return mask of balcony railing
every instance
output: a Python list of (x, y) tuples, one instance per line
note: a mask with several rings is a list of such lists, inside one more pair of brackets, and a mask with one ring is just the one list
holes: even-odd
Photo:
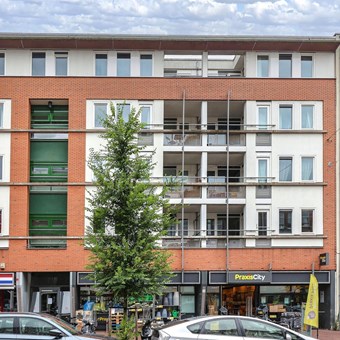
[(53, 164), (46, 162), (32, 162), (30, 169), (30, 176), (32, 182), (66, 182), (68, 177), (68, 163), (53, 163)]
[(180, 133), (176, 134), (164, 134), (164, 146), (182, 146), (184, 141), (184, 146), (201, 146), (201, 136), (198, 134), (183, 134)]
[[(207, 197), (210, 198), (227, 198), (227, 190), (226, 186), (209, 186), (208, 188)], [(246, 187), (244, 186), (236, 186), (232, 185), (234, 186), (229, 186), (229, 198), (245, 198), (246, 196)]]

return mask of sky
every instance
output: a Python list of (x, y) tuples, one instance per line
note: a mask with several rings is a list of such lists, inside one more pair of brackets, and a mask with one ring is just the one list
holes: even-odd
[(336, 33), (340, 33), (340, 0), (296, 0), (252, 1), (242, 0), (238, 1), (226, 0), (0, 0), (0, 33), (54, 33), (95, 34), (188, 35), (244, 35), (321, 36), (332, 36)]

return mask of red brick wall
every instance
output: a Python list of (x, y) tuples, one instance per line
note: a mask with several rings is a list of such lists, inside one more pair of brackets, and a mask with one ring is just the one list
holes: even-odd
[[(186, 100), (226, 100), (228, 91), (231, 90), (231, 100), (320, 100), (324, 102), (324, 180), (327, 184), (324, 188), (324, 248), (308, 249), (233, 249), (229, 251), (229, 270), (269, 269), (310, 270), (313, 261), (318, 270), (318, 255), (323, 252), (330, 252), (330, 265), (321, 269), (335, 269), (335, 239), (336, 235), (335, 206), (335, 92), (335, 80), (330, 79), (214, 79), (118, 78), (59, 78), (1, 77), (0, 82), (0, 98), (12, 99), (12, 129), (28, 129), (30, 125), (30, 99), (67, 99), (69, 103), (69, 129), (85, 129), (86, 114), (85, 107), (86, 99), (128, 99), (151, 100), (155, 99), (180, 100), (185, 89)], [(80, 239), (69, 240), (67, 250), (26, 250), (26, 240), (11, 240), (9, 250), (2, 250), (2, 262), (6, 262), (6, 271), (83, 271), (89, 254), (83, 247)], [(27, 186), (17, 184), (29, 182), (29, 132), (12, 133), (11, 146), (11, 185), (10, 236), (26, 236), (28, 232), (28, 206), (29, 198)], [(225, 270), (227, 261), (225, 249), (190, 249), (185, 251), (184, 262), (184, 270)], [(68, 236), (82, 236), (84, 229), (84, 200), (85, 188), (82, 184), (68, 187)], [(85, 134), (81, 132), (69, 132), (69, 182), (82, 183), (85, 179)], [(182, 257), (180, 250), (173, 250), (173, 269), (181, 269)]]

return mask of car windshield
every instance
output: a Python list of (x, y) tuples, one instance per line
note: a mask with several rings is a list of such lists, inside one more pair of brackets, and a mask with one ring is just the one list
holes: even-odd
[(61, 319), (48, 314), (43, 314), (43, 316), (49, 319), (57, 324), (61, 327), (63, 328), (73, 335), (81, 335), (82, 333), (74, 328), (72, 325)]

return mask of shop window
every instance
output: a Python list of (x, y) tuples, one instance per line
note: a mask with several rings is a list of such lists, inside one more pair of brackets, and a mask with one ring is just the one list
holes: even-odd
[(130, 53), (118, 53), (117, 56), (117, 76), (124, 77), (129, 77), (131, 72), (130, 69), (130, 63), (131, 65), (130, 57)]
[(302, 232), (313, 232), (314, 210), (312, 209), (302, 209), (301, 214), (301, 218)]
[(68, 72), (68, 53), (66, 52), (55, 52), (55, 75), (58, 76), (67, 76)]
[(95, 57), (95, 75), (98, 76), (107, 76), (107, 54), (96, 54)]
[(45, 72), (46, 54), (43, 52), (33, 52), (32, 55), (32, 76), (45, 76)]
[(292, 233), (292, 210), (280, 210), (279, 213), (279, 230), (280, 234), (287, 233)]
[(5, 55), (4, 53), (0, 53), (0, 76), (3, 75), (5, 75)]

